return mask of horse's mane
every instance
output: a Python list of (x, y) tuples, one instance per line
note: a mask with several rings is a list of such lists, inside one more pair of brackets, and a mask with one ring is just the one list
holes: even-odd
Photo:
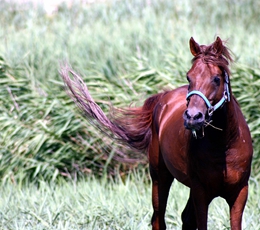
[(198, 59), (201, 59), (204, 63), (217, 65), (218, 66), (224, 70), (230, 75), (230, 71), (228, 66), (230, 62), (234, 62), (233, 61), (230, 50), (224, 45), (222, 47), (222, 51), (217, 53), (214, 47), (214, 43), (211, 44), (207, 46), (205, 45), (200, 45), (201, 52), (195, 56), (192, 60), (192, 64), (193, 63)]

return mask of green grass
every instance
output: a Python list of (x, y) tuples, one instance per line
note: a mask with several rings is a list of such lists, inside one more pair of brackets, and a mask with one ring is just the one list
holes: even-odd
[[(50, 185), (45, 182), (41, 182), (38, 187), (31, 185), (27, 187), (22, 187), (10, 183), (0, 189), (1, 196), (0, 201), (0, 229), (25, 230), (41, 230), (90, 229), (94, 230), (105, 229), (125, 229), (129, 230), (146, 229), (151, 229), (150, 220), (152, 214), (151, 195), (151, 186), (148, 178), (141, 173), (137, 173), (124, 179), (116, 179), (113, 181), (104, 179), (100, 180), (93, 178), (89, 178), (79, 182), (60, 183)], [(175, 181), (171, 190), (167, 208), (166, 219), (168, 229), (181, 229), (181, 213), (187, 201), (189, 192), (187, 188)], [(243, 229), (252, 230), (259, 229), (260, 225), (259, 214), (260, 216), (260, 199), (259, 178), (250, 180), (249, 199), (244, 213), (243, 222)], [(222, 198), (216, 198), (210, 206), (208, 224), (209, 229), (230, 229), (229, 224), (229, 213), (228, 206)]]
[[(204, 3), (198, 0), (171, 1), (148, 1), (142, 0), (120, 1), (109, 0), (103, 3), (81, 5), (76, 3), (70, 8), (61, 5), (56, 14), (48, 17), (41, 7), (35, 8), (29, 5), (20, 6), (2, 1), (0, 3), (0, 46), (0, 115), (0, 176), (3, 182), (14, 180), (18, 183), (23, 182), (55, 181), (60, 177), (77, 177), (93, 174), (101, 176), (105, 173), (115, 174), (118, 170), (125, 173), (146, 158), (142, 155), (137, 155), (103, 137), (87, 123), (65, 93), (59, 73), (60, 63), (66, 60), (83, 76), (94, 99), (108, 112), (110, 103), (118, 107), (125, 107), (131, 104), (140, 106), (148, 96), (164, 89), (174, 88), (186, 82), (185, 76), (190, 66), (191, 55), (189, 51), (188, 42), (192, 35), (199, 43), (210, 44), (218, 34), (223, 39), (228, 39), (228, 45), (235, 55), (236, 62), (232, 67), (232, 85), (252, 132), (255, 153), (253, 164), (253, 174), (257, 175), (260, 170), (259, 162), (260, 146), (259, 77), (259, 46), (259, 2), (253, 0), (245, 1), (219, 1), (215, 0)], [(130, 165), (126, 162), (130, 159), (135, 163)]]

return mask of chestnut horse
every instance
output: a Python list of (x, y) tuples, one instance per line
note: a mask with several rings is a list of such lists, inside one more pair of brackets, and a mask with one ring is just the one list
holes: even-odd
[(232, 230), (241, 230), (243, 211), (248, 197), (248, 181), (250, 174), (252, 156), (253, 152), (250, 132), (239, 106), (231, 91), (229, 63), (232, 59), (229, 51), (218, 36), (214, 43), (207, 46), (196, 43), (192, 37), (190, 41), (190, 50), (193, 56), (192, 67), (187, 73), (188, 84), (171, 91), (164, 92), (154, 95), (147, 99), (141, 108), (113, 109), (121, 115), (107, 117), (98, 105), (94, 102), (81, 78), (68, 65), (61, 69), (61, 73), (69, 94), (88, 118), (92, 120), (92, 124), (96, 126), (104, 132), (138, 150), (148, 152), (149, 166), (152, 183), (152, 202), (153, 206), (152, 229), (157, 230), (167, 229), (164, 218), (169, 190), (174, 178), (190, 188), (189, 198), (181, 217), (183, 222), (182, 229), (197, 229), (202, 230), (207, 229), (208, 206), (213, 199), (218, 196), (223, 197), (228, 203), (230, 210), (230, 221)]

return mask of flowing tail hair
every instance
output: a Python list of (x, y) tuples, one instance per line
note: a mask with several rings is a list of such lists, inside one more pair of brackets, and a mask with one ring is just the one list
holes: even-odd
[(157, 101), (161, 94), (157, 94), (147, 99), (142, 107), (122, 109), (112, 108), (111, 109), (109, 118), (107, 117), (98, 104), (93, 99), (90, 94), (86, 85), (81, 77), (67, 65), (61, 67), (60, 73), (64, 81), (67, 93), (77, 105), (84, 114), (91, 124), (113, 139), (125, 143), (132, 148), (141, 152), (146, 152), (151, 141), (152, 133), (151, 125), (152, 121), (153, 111)]

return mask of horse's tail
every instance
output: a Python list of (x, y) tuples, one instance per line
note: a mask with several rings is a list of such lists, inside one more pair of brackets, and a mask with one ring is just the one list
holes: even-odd
[(145, 151), (149, 146), (151, 140), (152, 132), (151, 128), (153, 112), (155, 106), (157, 101), (161, 94), (155, 95), (147, 99), (142, 107), (134, 108), (120, 109), (112, 108), (112, 113), (110, 113), (110, 117), (108, 118), (99, 106), (95, 102), (91, 96), (89, 92), (87, 87), (80, 76), (76, 73), (68, 66), (63, 66), (60, 72), (64, 82), (67, 89), (67, 93), (84, 113), (93, 125), (99, 129), (104, 133), (112, 138), (122, 142), (127, 143), (131, 147), (139, 151)]

